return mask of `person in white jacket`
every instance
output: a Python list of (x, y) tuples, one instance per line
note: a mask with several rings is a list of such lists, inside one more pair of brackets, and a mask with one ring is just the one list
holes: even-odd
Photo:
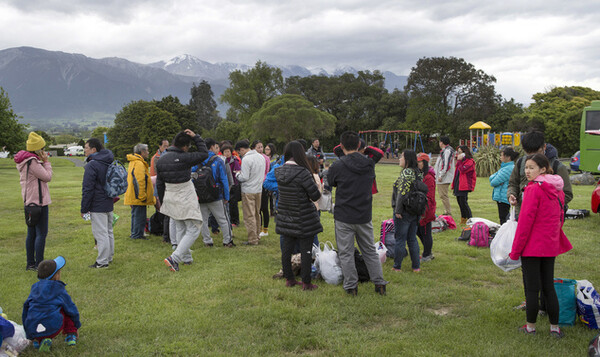
[(248, 140), (243, 140), (236, 143), (235, 148), (242, 158), (241, 170), (234, 173), (237, 179), (241, 183), (243, 216), (249, 241), (241, 243), (245, 245), (259, 245), (260, 223), (260, 214), (262, 187), (265, 176), (266, 164), (264, 157), (255, 150), (250, 150), (250, 144)]
[(434, 169), (435, 171), (437, 182), (436, 182), (439, 195), (444, 207), (444, 215), (451, 215), (451, 210), (450, 201), (448, 195), (449, 187), (453, 180), (455, 171), (456, 162), (454, 149), (450, 145), (450, 139), (446, 136), (441, 136), (439, 143), (441, 150), (439, 158), (436, 161)]

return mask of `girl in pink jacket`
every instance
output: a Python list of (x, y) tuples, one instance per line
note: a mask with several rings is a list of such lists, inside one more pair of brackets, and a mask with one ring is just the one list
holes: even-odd
[(559, 316), (559, 305), (553, 282), (555, 257), (570, 250), (572, 246), (562, 230), (564, 219), (564, 206), (563, 179), (558, 175), (553, 175), (549, 162), (545, 155), (539, 153), (527, 157), (525, 168), (525, 175), (529, 182), (525, 189), (515, 237), (509, 257), (514, 260), (521, 258), (523, 278), (525, 287), (527, 324), (519, 328), (519, 331), (529, 334), (535, 334), (535, 327), (539, 304), (539, 294), (541, 289), (546, 299), (546, 310), (548, 314), (551, 326), (550, 332), (552, 336), (559, 338), (565, 336), (558, 326)]

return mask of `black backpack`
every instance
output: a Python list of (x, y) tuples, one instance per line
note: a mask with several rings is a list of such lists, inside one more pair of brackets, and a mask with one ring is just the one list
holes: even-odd
[(403, 200), (404, 210), (410, 214), (416, 216), (420, 216), (424, 214), (428, 207), (428, 202), (427, 198), (428, 188), (425, 183), (421, 180), (417, 176), (414, 182), (412, 183), (410, 191), (404, 196)]
[(197, 170), (196, 176), (193, 181), (198, 198), (198, 203), (206, 203), (213, 202), (218, 200), (219, 194), (219, 188), (217, 184), (213, 175), (211, 165), (218, 156), (215, 155), (204, 165)]

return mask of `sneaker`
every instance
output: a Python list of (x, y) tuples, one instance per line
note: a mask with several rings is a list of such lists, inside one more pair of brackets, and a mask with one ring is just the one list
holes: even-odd
[(232, 248), (236, 246), (233, 241), (230, 241), (230, 242), (226, 244), (224, 242), (223, 245), (225, 247)]
[(358, 291), (357, 287), (355, 288), (347, 289), (345, 290), (347, 294), (353, 296), (353, 297), (357, 296)]
[(392, 267), (392, 271), (397, 272), (401, 272), (401, 269), (393, 268)]
[(420, 261), (423, 262), (427, 262), (433, 260), (434, 258), (433, 254), (426, 256), (421, 258)]
[(52, 343), (52, 339), (48, 338), (44, 338), (39, 345), (39, 351), (42, 352), (50, 352), (50, 350)]
[(77, 336), (74, 334), (68, 334), (65, 339), (66, 344), (69, 346), (75, 346), (77, 342)]
[(306, 290), (304, 291), (310, 290), (314, 290), (318, 289), (318, 286), (314, 284), (310, 283), (306, 283), (302, 282), (302, 290)]
[(525, 310), (526, 308), (526, 303), (525, 301), (520, 304), (514, 307), (513, 306), (513, 310)]
[(39, 349), (40, 345), (40, 344), (37, 340), (33, 340), (32, 343), (33, 348), (35, 349)]
[(34, 265), (27, 265), (26, 267), (26, 271), (37, 271), (37, 267)]
[(106, 268), (110, 265), (106, 264), (98, 264), (96, 261), (95, 263), (89, 266), (89, 268), (98, 268), (96, 269)]
[(536, 334), (536, 330), (528, 330), (530, 329), (526, 326), (528, 325), (523, 325), (519, 329), (518, 328), (519, 332), (530, 335), (534, 335)]
[(421, 269), (419, 268), (415, 269), (413, 269), (413, 272), (416, 273), (420, 273), (421, 271)]
[(564, 332), (559, 328), (560, 329), (556, 330), (551, 329), (550, 331), (550, 335), (553, 337), (558, 339), (564, 337)]
[(264, 237), (268, 236), (268, 233), (266, 232), (260, 232), (259, 235), (259, 237)]
[(179, 270), (179, 264), (170, 256), (165, 259), (164, 260), (165, 264), (169, 267), (171, 271), (176, 272), (180, 271)]
[(302, 285), (302, 282), (294, 279), (295, 280), (286, 280), (286, 287), (293, 287), (298, 285), (298, 286)]
[(215, 245), (212, 243), (204, 243), (204, 246), (207, 247), (212, 247)]
[(376, 284), (375, 287), (375, 292), (382, 296), (386, 295), (386, 285), (380, 285)]

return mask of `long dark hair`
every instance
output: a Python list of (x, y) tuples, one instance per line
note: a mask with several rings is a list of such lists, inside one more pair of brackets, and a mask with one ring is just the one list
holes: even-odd
[(423, 169), (421, 170), (424, 175), (428, 173), (429, 171), (429, 162), (426, 160), (422, 160), (423, 164)]
[[(270, 155), (267, 155), (272, 159), (273, 157), (276, 153), (275, 145), (272, 143), (268, 143), (267, 145), (266, 143), (265, 149), (267, 146), (270, 150)], [(263, 152), (264, 154), (264, 151)]]
[(316, 157), (311, 155), (312, 156), (307, 156), (307, 159), (308, 163), (311, 167), (310, 171), (314, 174), (316, 173), (317, 174), (319, 173), (320, 167), (318, 160)]
[(464, 145), (460, 145), (458, 148), (465, 154), (465, 158), (473, 158), (472, 154), (469, 148), (470, 147), (468, 147)]
[(405, 167), (403, 168), (410, 168), (414, 170), (418, 170), (418, 164), (417, 157), (415, 151), (408, 149), (404, 149), (402, 152), (405, 162)]
[(300, 142), (296, 141), (292, 141), (285, 145), (284, 153), (285, 161), (292, 160), (297, 164), (305, 168), (310, 172), (313, 172), (309, 164), (305, 153), (304, 148)]

